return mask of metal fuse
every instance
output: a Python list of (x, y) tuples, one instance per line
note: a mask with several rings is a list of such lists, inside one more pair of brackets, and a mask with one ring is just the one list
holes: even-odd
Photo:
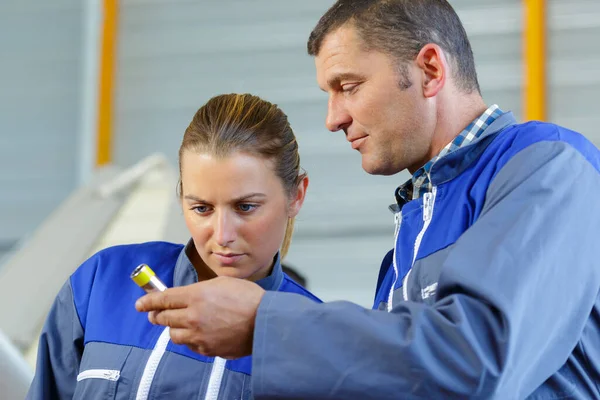
[(163, 291), (167, 289), (163, 282), (157, 277), (152, 269), (146, 264), (142, 264), (137, 267), (134, 270), (131, 274), (131, 279), (140, 287), (146, 292), (148, 293), (156, 291)]

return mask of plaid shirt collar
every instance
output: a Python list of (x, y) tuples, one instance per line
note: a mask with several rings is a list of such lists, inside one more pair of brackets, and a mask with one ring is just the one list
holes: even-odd
[(481, 136), (487, 127), (500, 116), (504, 112), (495, 104), (487, 109), (484, 113), (470, 124), (451, 142), (442, 149), (441, 152), (429, 161), (422, 167), (414, 173), (411, 179), (396, 189), (396, 197), (399, 197), (406, 202), (422, 197), (426, 193), (431, 192), (432, 186), (430, 179), (430, 172), (433, 165), (441, 158), (455, 151), (460, 148), (468, 145)]

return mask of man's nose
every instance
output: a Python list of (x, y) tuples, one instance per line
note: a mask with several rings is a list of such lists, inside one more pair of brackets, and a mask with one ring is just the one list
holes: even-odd
[(343, 103), (336, 98), (332, 96), (328, 102), (328, 110), (325, 124), (327, 129), (332, 132), (336, 132), (340, 130), (345, 128), (350, 125), (352, 121), (351, 117), (343, 105)]

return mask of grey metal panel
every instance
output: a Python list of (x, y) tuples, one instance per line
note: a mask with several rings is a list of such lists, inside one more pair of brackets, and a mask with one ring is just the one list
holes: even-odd
[[(269, 0), (253, 1), (202, 2), (180, 1), (131, 1), (123, 2), (121, 15), (116, 130), (116, 157), (119, 163), (128, 164), (143, 156), (151, 145), (153, 151), (167, 150), (169, 159), (176, 162), (176, 152), (184, 130), (197, 108), (209, 98), (217, 94), (231, 92), (253, 92), (279, 103), (291, 100), (311, 101), (322, 98), (315, 84), (312, 60), (305, 53), (306, 36), (320, 15), (331, 2), (313, 0), (294, 3)], [(323, 121), (315, 121), (317, 127), (323, 131)]]
[(33, 231), (38, 224), (47, 216), (74, 187), (76, 180), (77, 134), (79, 119), (79, 100), (81, 60), (82, 0), (58, 0), (50, 2), (10, 0), (0, 3), (0, 69), (0, 243), (10, 243)]
[(454, 6), (462, 21), (469, 36), (474, 54), (478, 76), (484, 99), (489, 104), (497, 103), (504, 111), (512, 111), (518, 120), (522, 119), (521, 104), (523, 71), (522, 70), (522, 0), (488, 0), (484, 1), (468, 0), (451, 0), (450, 3)]
[(600, 147), (600, 114), (597, 109), (598, 97), (600, 90), (600, 45), (598, 40), (600, 36), (600, 3), (596, 0), (574, 0), (566, 2), (561, 0), (550, 0), (548, 6), (548, 39), (549, 119), (552, 121), (582, 133)]
[(372, 306), (379, 267), (384, 255), (391, 249), (393, 242), (388, 235), (376, 235), (371, 234), (338, 240), (324, 240), (319, 237), (303, 240), (293, 240), (288, 257), (285, 262), (302, 272), (307, 277), (307, 287), (324, 301), (349, 300), (366, 307)]

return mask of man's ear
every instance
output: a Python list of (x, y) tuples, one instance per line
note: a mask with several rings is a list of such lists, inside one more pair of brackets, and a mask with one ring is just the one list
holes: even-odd
[(444, 52), (441, 47), (433, 43), (429, 43), (422, 48), (416, 58), (415, 61), (420, 70), (423, 75), (422, 84), (422, 88), (424, 97), (428, 98), (436, 96), (439, 91), (444, 87), (447, 74), (449, 73), (449, 67)]

